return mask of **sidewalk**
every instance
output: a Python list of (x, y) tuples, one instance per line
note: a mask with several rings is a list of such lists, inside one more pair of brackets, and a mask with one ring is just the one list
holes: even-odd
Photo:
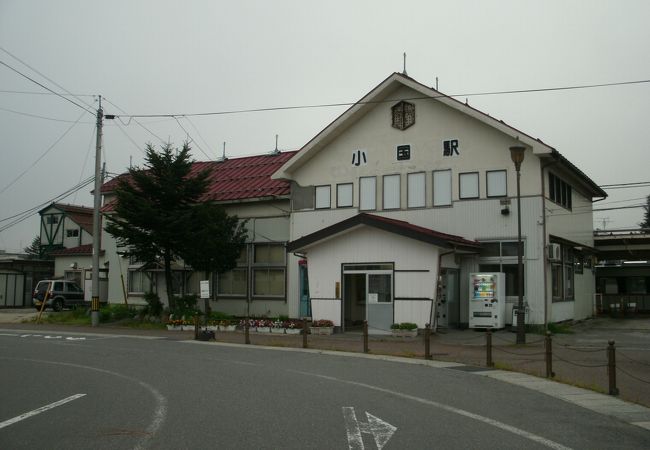
[[(616, 341), (617, 385), (619, 392), (619, 398), (650, 407), (650, 318), (620, 319), (598, 318), (573, 325), (574, 334), (559, 334), (552, 337), (554, 380), (606, 394), (609, 386), (606, 349), (609, 340)], [(526, 334), (526, 345), (515, 345), (516, 334), (507, 330), (500, 330), (492, 333), (492, 357), (495, 368), (488, 368), (486, 362), (486, 333), (473, 330), (448, 329), (432, 335), (429, 345), (433, 360), (457, 363), (467, 366), (466, 370), (477, 371), (498, 369), (523, 373), (543, 378), (546, 374), (544, 336), (533, 334)], [(20, 323), (24, 319), (37, 315), (37, 311), (25, 310), (0, 310), (0, 328), (30, 330), (44, 329), (58, 331), (132, 335), (145, 335), (178, 340), (193, 340), (194, 333), (162, 330), (142, 330), (103, 324), (95, 328), (48, 324)], [(425, 347), (423, 334), (415, 338), (398, 338), (391, 336), (370, 336), (368, 346), (370, 355), (386, 355), (424, 360)], [(348, 332), (329, 336), (308, 335), (308, 347), (317, 350), (363, 353), (363, 335), (359, 332)], [(299, 335), (283, 335), (260, 333), (250, 333), (251, 345), (302, 348), (303, 338)], [(243, 331), (216, 333), (216, 341), (224, 343), (245, 344), (245, 336)]]

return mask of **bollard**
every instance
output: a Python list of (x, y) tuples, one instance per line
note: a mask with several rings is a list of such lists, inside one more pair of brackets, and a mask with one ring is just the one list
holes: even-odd
[(363, 321), (363, 337), (364, 353), (368, 353), (369, 352), (368, 343), (368, 325), (367, 321)]
[(486, 366), (489, 367), (494, 367), (494, 363), (492, 357), (492, 334), (490, 329), (487, 329), (486, 334)]
[(546, 377), (551, 378), (555, 376), (555, 375), (552, 369), (552, 341), (551, 332), (547, 330), (545, 340), (545, 349), (546, 371)]
[(194, 317), (194, 339), (197, 340), (199, 339), (199, 317), (197, 312)]
[(430, 343), (431, 329), (430, 324), (427, 323), (425, 326), (424, 338), (425, 350), (425, 359), (430, 360), (432, 359), (432, 357), (430, 349)]
[(608, 358), (608, 368), (609, 390), (609, 395), (618, 395), (619, 391), (616, 385), (616, 374), (615, 351), (615, 342), (611, 339), (608, 344), (607, 352)]
[(304, 319), (302, 321), (302, 347), (304, 348), (308, 348), (308, 321)]
[(247, 344), (247, 345), (251, 343), (250, 340), (249, 328), (250, 324), (249, 318), (247, 317), (245, 321), (244, 329), (245, 333), (245, 344)]

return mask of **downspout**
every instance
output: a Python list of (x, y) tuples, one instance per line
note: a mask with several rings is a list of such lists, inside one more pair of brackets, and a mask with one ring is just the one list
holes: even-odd
[(430, 321), (429, 323), (434, 333), (437, 331), (437, 325), (436, 308), (437, 300), (438, 284), (440, 280), (440, 276), (442, 260), (443, 256), (456, 253), (456, 248), (453, 248), (451, 251), (443, 253), (439, 253), (438, 260), (437, 271), (435, 279), (436, 287), (435, 286), (434, 296), (431, 313)]
[(548, 243), (547, 242), (547, 231), (546, 208), (545, 182), (544, 169), (557, 163), (556, 160), (546, 164), (541, 165), (541, 181), (542, 203), (542, 216), (543, 238), (542, 258), (543, 264), (544, 297), (544, 325), (546, 329), (548, 326), (548, 269), (546, 266), (546, 251)]

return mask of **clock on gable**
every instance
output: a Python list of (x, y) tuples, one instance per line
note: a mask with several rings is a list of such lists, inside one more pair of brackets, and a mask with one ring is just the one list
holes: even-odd
[(404, 130), (412, 126), (415, 122), (415, 105), (411, 103), (403, 101), (400, 102), (391, 107), (392, 115), (392, 126), (397, 129)]

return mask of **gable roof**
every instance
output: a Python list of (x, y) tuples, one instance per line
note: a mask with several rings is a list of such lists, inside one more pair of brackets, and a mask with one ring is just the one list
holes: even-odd
[(296, 251), (310, 246), (318, 242), (349, 231), (354, 228), (363, 225), (379, 229), (430, 244), (445, 248), (452, 248), (465, 251), (476, 252), (481, 248), (481, 244), (476, 241), (468, 240), (459, 236), (439, 232), (428, 228), (422, 227), (403, 221), (365, 213), (361, 213), (352, 217), (288, 243), (286, 251)]
[[(62, 248), (54, 250), (49, 253), (52, 256), (92, 256), (93, 244), (85, 244), (80, 246), (69, 248)], [(100, 250), (100, 255), (104, 254), (104, 250)]]
[(75, 205), (60, 203), (51, 203), (50, 205), (40, 210), (38, 214), (42, 214), (46, 209), (55, 208), (62, 212), (70, 219), (80, 226), (86, 232), (91, 235), (93, 234), (93, 208)]
[[(279, 197), (287, 197), (290, 193), (290, 183), (285, 180), (274, 180), (270, 176), (294, 155), (297, 151), (290, 151), (263, 155), (235, 158), (217, 161), (193, 162), (190, 172), (190, 177), (206, 169), (210, 172), (208, 190), (201, 201), (228, 202), (243, 201), (255, 199), (269, 199)], [(102, 194), (108, 194), (114, 191), (120, 180), (130, 178), (129, 174), (125, 173), (105, 183), (101, 188)], [(112, 211), (115, 203), (108, 203), (102, 208), (102, 212)]]
[[(606, 193), (585, 174), (563, 156), (553, 147), (483, 112), (444, 94), (437, 90), (422, 84), (402, 73), (393, 73), (332, 122), (300, 149), (297, 155), (286, 163), (273, 175), (273, 179), (292, 179), (291, 174), (303, 165), (324, 147), (356, 122), (379, 103), (392, 103), (403, 100), (432, 99), (475, 119), (511, 137), (528, 148), (532, 148), (534, 154), (542, 158), (551, 158), (563, 165), (571, 172), (575, 174), (580, 181), (598, 197), (607, 197)], [(401, 98), (391, 97), (392, 93), (402, 86), (406, 86), (419, 94), (414, 98)]]

